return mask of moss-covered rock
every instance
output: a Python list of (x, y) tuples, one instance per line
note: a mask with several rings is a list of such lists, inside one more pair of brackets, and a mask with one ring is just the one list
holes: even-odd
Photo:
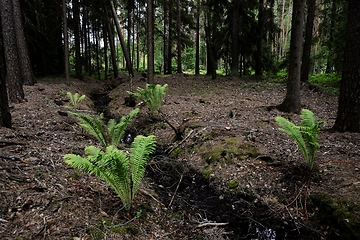
[(309, 210), (321, 223), (329, 226), (329, 239), (339, 239), (339, 235), (342, 239), (360, 239), (360, 233), (359, 229), (360, 225), (360, 206), (350, 202), (342, 198), (340, 198), (335, 201), (329, 196), (322, 194), (314, 194), (309, 196), (311, 201), (308, 206)]

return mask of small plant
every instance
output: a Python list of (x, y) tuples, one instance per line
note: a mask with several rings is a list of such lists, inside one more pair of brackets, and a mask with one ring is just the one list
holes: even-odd
[(138, 93), (135, 93), (128, 91), (129, 94), (134, 96), (144, 102), (149, 108), (152, 113), (158, 112), (162, 104), (162, 100), (164, 96), (168, 86), (169, 85), (165, 84), (162, 86), (158, 84), (157, 85), (151, 84), (147, 84), (145, 89), (140, 88), (140, 87), (137, 89)]
[(65, 162), (75, 168), (82, 169), (86, 172), (88, 172), (103, 180), (112, 187), (120, 198), (126, 210), (130, 210), (132, 201), (139, 186), (143, 178), (146, 164), (150, 154), (154, 153), (156, 144), (155, 137), (152, 135), (147, 137), (139, 135), (133, 140), (135, 141), (131, 144), (130, 155), (112, 145), (108, 146), (104, 152), (102, 150), (94, 146), (87, 146), (85, 149), (86, 157), (84, 158), (78, 155), (72, 154), (66, 154), (64, 157)]
[(124, 134), (126, 129), (133, 119), (139, 111), (139, 107), (130, 112), (127, 116), (122, 117), (118, 124), (113, 118), (109, 120), (106, 127), (103, 122), (103, 117), (102, 113), (98, 118), (93, 118), (90, 116), (85, 114), (81, 114), (70, 112), (73, 115), (78, 118), (80, 122), (80, 126), (87, 131), (97, 139), (105, 148), (112, 145), (117, 147)]
[(311, 111), (306, 109), (302, 109), (301, 113), (301, 117), (302, 121), (300, 126), (296, 126), (295, 124), (284, 118), (279, 116), (275, 118), (276, 122), (278, 123), (280, 127), (279, 129), (289, 135), (298, 145), (304, 157), (306, 164), (307, 168), (311, 171), (314, 165), (314, 160), (316, 151), (320, 148), (318, 141), (318, 134), (321, 125), (326, 122), (322, 121), (316, 122), (316, 117)]
[(69, 99), (71, 104), (73, 105), (71, 106), (66, 106), (69, 108), (76, 108), (79, 103), (83, 100), (84, 100), (86, 96), (85, 95), (81, 95), (80, 97), (79, 93), (72, 94), (71, 92), (68, 92), (66, 93)]

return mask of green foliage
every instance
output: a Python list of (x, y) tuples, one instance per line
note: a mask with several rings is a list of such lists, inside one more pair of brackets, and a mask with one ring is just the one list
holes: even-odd
[(108, 146), (104, 152), (102, 150), (94, 146), (88, 146), (85, 148), (86, 158), (73, 154), (66, 154), (64, 157), (65, 162), (75, 168), (82, 169), (86, 172), (88, 172), (103, 180), (113, 188), (120, 198), (126, 210), (129, 211), (131, 206), (132, 201), (144, 175), (146, 163), (149, 157), (155, 150), (156, 141), (153, 135), (147, 137), (139, 135), (133, 140), (135, 141), (131, 144), (130, 155), (112, 145)]
[(86, 96), (85, 95), (81, 95), (80, 97), (79, 93), (72, 94), (71, 92), (68, 92), (66, 93), (69, 99), (71, 104), (72, 104), (72, 106), (68, 106), (68, 108), (76, 108), (79, 103), (83, 100), (84, 100)]
[(279, 129), (289, 135), (298, 145), (304, 157), (307, 167), (310, 171), (313, 169), (314, 163), (314, 159), (316, 151), (320, 146), (318, 142), (318, 134), (321, 125), (325, 123), (324, 121), (316, 122), (316, 117), (311, 111), (306, 109), (302, 109), (301, 113), (301, 117), (302, 121), (300, 126), (296, 126), (295, 124), (284, 118), (279, 116), (275, 118), (276, 122), (278, 123), (280, 127)]
[(98, 118), (93, 118), (89, 115), (70, 112), (73, 115), (80, 121), (80, 126), (87, 131), (92, 135), (101, 143), (103, 147), (107, 147), (111, 145), (114, 146), (118, 146), (119, 143), (124, 134), (125, 130), (139, 111), (139, 107), (130, 112), (127, 116), (123, 116), (118, 124), (113, 118), (109, 120), (106, 127), (103, 122), (103, 117), (102, 113)]
[(158, 84), (157, 85), (151, 84), (147, 84), (145, 89), (140, 88), (140, 87), (137, 89), (138, 93), (135, 93), (128, 91), (129, 94), (134, 96), (138, 98), (146, 104), (149, 108), (152, 113), (153, 113), (157, 112), (160, 108), (162, 103), (162, 100), (164, 96), (168, 86), (169, 85), (165, 84), (162, 86)]
[(309, 76), (309, 82), (314, 85), (328, 92), (333, 92), (338, 93), (339, 91), (340, 84), (341, 80), (341, 75), (337, 74), (319, 73), (321, 74), (313, 74)]

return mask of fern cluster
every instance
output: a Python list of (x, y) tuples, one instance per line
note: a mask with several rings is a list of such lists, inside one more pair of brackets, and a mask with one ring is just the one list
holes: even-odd
[(103, 147), (107, 147), (111, 145), (114, 146), (118, 146), (119, 143), (124, 134), (125, 130), (139, 111), (139, 107), (130, 112), (127, 116), (122, 117), (118, 124), (113, 118), (109, 120), (106, 126), (104, 125), (103, 120), (103, 113), (97, 118), (93, 118), (86, 114), (82, 114), (71, 112), (70, 113), (76, 117), (80, 122), (80, 126), (87, 131), (92, 135), (101, 143)]
[(147, 137), (140, 135), (136, 137), (130, 147), (130, 153), (118, 149), (119, 143), (124, 134), (127, 127), (140, 110), (138, 108), (133, 110), (126, 116), (122, 117), (119, 123), (112, 119), (108, 121), (107, 126), (103, 122), (103, 117), (101, 114), (98, 118), (94, 118), (88, 115), (71, 112), (70, 113), (78, 118), (80, 126), (96, 138), (102, 145), (103, 149), (93, 146), (86, 146), (85, 151), (86, 157), (73, 154), (66, 154), (64, 157), (65, 162), (75, 168), (78, 168), (90, 173), (103, 180), (111, 186), (120, 198), (126, 210), (129, 211), (131, 206), (132, 201), (144, 175), (146, 162), (150, 154), (154, 153), (156, 141), (153, 135)]
[(306, 109), (302, 109), (301, 114), (301, 118), (302, 120), (300, 126), (296, 126), (295, 124), (284, 118), (279, 116), (275, 118), (276, 122), (278, 123), (280, 127), (279, 129), (289, 135), (298, 145), (304, 157), (306, 164), (307, 168), (311, 171), (314, 165), (314, 160), (316, 151), (320, 148), (318, 141), (318, 134), (321, 125), (326, 122), (322, 121), (316, 122), (316, 117), (311, 111)]
[(82, 169), (86, 172), (88, 172), (103, 180), (111, 186), (120, 198), (126, 210), (129, 211), (131, 206), (132, 201), (139, 186), (143, 178), (148, 157), (154, 152), (156, 143), (155, 138), (153, 135), (147, 137), (140, 135), (136, 137), (131, 145), (130, 154), (128, 154), (112, 145), (108, 146), (105, 151), (102, 150), (94, 146), (89, 146), (85, 148), (86, 157), (82, 157), (74, 154), (67, 154), (64, 156), (65, 162), (75, 168)]
[(158, 84), (157, 85), (151, 84), (147, 84), (145, 89), (138, 87), (138, 88), (136, 93), (127, 91), (129, 94), (134, 96), (144, 102), (149, 108), (152, 113), (153, 113), (157, 112), (160, 108), (162, 104), (162, 100), (164, 96), (168, 86), (169, 85), (165, 84), (162, 86)]
[(67, 95), (69, 99), (71, 104), (73, 105), (71, 106), (66, 106), (69, 108), (76, 108), (79, 103), (83, 100), (84, 100), (86, 96), (85, 95), (81, 95), (80, 97), (79, 93), (72, 94), (71, 92), (67, 92)]

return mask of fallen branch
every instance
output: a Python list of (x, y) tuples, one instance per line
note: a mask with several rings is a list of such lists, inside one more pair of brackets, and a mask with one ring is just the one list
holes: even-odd
[(14, 160), (12, 161), (19, 160), (21, 159), (19, 158), (14, 156), (8, 155), (4, 155), (0, 153), (0, 158)]
[(207, 223), (202, 223), (196, 226), (196, 228), (204, 227), (209, 226), (223, 226), (228, 224), (230, 223), (225, 223), (209, 222), (205, 222)]
[(175, 196), (178, 190), (179, 186), (181, 183), (183, 178), (183, 174), (182, 174), (177, 186), (174, 193), (168, 206), (169, 209), (170, 207), (171, 206)]

